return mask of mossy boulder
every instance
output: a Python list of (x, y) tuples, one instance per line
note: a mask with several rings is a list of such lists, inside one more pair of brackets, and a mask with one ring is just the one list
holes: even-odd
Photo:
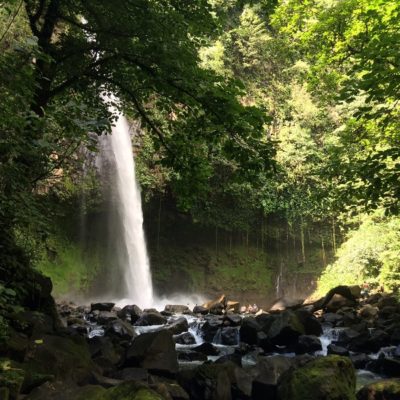
[(165, 400), (158, 393), (151, 389), (147, 385), (140, 383), (131, 381), (129, 382), (125, 382), (115, 387), (108, 389), (94, 385), (79, 386), (72, 384), (69, 382), (56, 382), (51, 384), (47, 383), (36, 389), (27, 397), (27, 400), (112, 400)]
[(273, 344), (280, 345), (290, 345), (297, 342), (298, 336), (305, 334), (305, 329), (298, 315), (292, 311), (288, 310), (277, 315), (272, 323), (268, 332), (268, 337)]
[(67, 337), (52, 335), (44, 335), (41, 339), (36, 341), (31, 351), (28, 355), (24, 369), (32, 374), (54, 375), (55, 379), (64, 380), (68, 379), (77, 383), (85, 382), (90, 376), (92, 371), (98, 370), (98, 367), (92, 362), (89, 350), (84, 338), (79, 336)]
[(148, 387), (144, 384), (135, 382), (126, 382), (113, 388), (108, 389), (104, 395), (100, 399), (87, 397), (88, 398), (84, 400), (165, 400), (158, 393)]
[(325, 357), (317, 358), (296, 369), (292, 369), (283, 374), (278, 384), (278, 400), (355, 400), (356, 378), (354, 368), (349, 358), (333, 355)]
[(193, 400), (231, 400), (231, 388), (236, 379), (235, 375), (236, 365), (230, 362), (222, 364), (204, 364), (192, 370), (183, 370), (179, 375), (178, 381)]
[(400, 399), (400, 379), (387, 379), (381, 381), (375, 382), (365, 386), (358, 391), (357, 396), (357, 400), (395, 400)]

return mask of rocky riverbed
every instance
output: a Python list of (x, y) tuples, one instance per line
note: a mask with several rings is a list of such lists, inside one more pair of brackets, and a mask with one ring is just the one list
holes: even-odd
[(393, 294), (377, 293), (361, 300), (358, 288), (342, 288), (313, 304), (298, 304), (288, 307), (275, 307), (267, 312), (260, 309), (256, 314), (240, 314), (239, 303), (227, 301), (226, 296), (193, 309), (183, 305), (166, 305), (163, 310), (150, 309), (141, 310), (136, 304), (118, 308), (112, 303), (97, 303), (86, 307), (63, 302), (57, 305), (58, 319), (37, 311), (24, 311), (7, 315), (11, 327), (8, 339), (1, 344), (0, 399), (58, 400), (187, 399), (201, 400), (260, 399), (283, 400), (400, 399), (400, 306)]

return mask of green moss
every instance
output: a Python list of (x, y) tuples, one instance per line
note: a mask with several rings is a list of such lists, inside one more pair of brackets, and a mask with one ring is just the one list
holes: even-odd
[(53, 259), (46, 256), (42, 257), (36, 266), (43, 274), (50, 277), (53, 283), (53, 294), (57, 296), (61, 296), (68, 293), (75, 292), (83, 292), (88, 288), (96, 273), (99, 263), (98, 259), (88, 258), (77, 245), (63, 241), (59, 239), (55, 239), (53, 249), (55, 255)]
[(316, 359), (309, 362), (302, 367), (288, 372), (282, 377), (279, 383), (279, 398), (282, 400), (317, 400), (321, 399), (328, 400), (355, 400), (355, 394), (356, 382), (355, 371), (349, 358), (337, 356), (328, 356)]
[(21, 389), (25, 374), (23, 370), (15, 367), (12, 361), (5, 359), (0, 360), (0, 387), (4, 387), (8, 389), (10, 399), (17, 399)]
[(386, 379), (380, 381), (369, 384), (360, 389), (360, 390), (357, 394), (357, 399), (361, 400), (378, 399), (396, 399), (400, 398), (400, 379)]
[(101, 400), (163, 400), (163, 398), (158, 394), (144, 385), (140, 384), (136, 382), (126, 382), (113, 388), (107, 390)]

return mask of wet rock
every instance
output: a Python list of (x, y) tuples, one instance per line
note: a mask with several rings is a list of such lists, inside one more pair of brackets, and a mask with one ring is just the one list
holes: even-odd
[(196, 305), (193, 309), (193, 313), (195, 314), (199, 314), (204, 315), (208, 314), (208, 309), (202, 306), (198, 306)]
[(335, 313), (333, 313), (327, 312), (329, 313), (325, 313), (322, 317), (322, 321), (326, 323), (328, 323), (335, 327), (336, 326), (343, 320), (343, 316)]
[(189, 307), (185, 305), (166, 305), (164, 309), (164, 311), (169, 312), (173, 314), (180, 314), (189, 313), (190, 311)]
[(370, 304), (376, 306), (378, 302), (383, 296), (383, 294), (378, 292), (371, 295), (365, 300), (365, 303)]
[(196, 340), (194, 336), (189, 332), (185, 332), (183, 333), (178, 335), (174, 335), (174, 339), (175, 343), (185, 345), (191, 345), (196, 343)]
[(224, 318), (224, 324), (226, 323), (230, 325), (231, 326), (238, 326), (240, 325), (242, 321), (242, 317), (238, 314), (228, 313)]
[(222, 356), (217, 359), (216, 359), (214, 363), (219, 364), (223, 364), (229, 362), (230, 362), (238, 366), (238, 367), (242, 367), (242, 357), (240, 354), (236, 353), (231, 353), (233, 354), (227, 354)]
[(400, 399), (400, 379), (387, 379), (369, 384), (361, 388), (357, 393), (357, 400), (395, 400)]
[(349, 354), (349, 350), (344, 347), (333, 344), (329, 344), (327, 350), (329, 355), (330, 354), (342, 356), (348, 356)]
[(251, 345), (256, 345), (258, 342), (258, 337), (257, 335), (260, 330), (261, 332), (261, 327), (258, 323), (254, 317), (247, 317), (242, 320), (242, 322), (239, 333), (240, 333), (240, 341)]
[(10, 325), (17, 331), (25, 334), (29, 337), (33, 338), (37, 338), (44, 334), (50, 334), (54, 333), (54, 321), (50, 316), (38, 311), (21, 311), (23, 312), (13, 313), (8, 315), (7, 317), (10, 322)]
[(105, 330), (105, 334), (109, 336), (112, 336), (117, 337), (124, 340), (131, 340), (137, 335), (134, 329), (131, 324), (125, 321), (118, 319), (109, 322)]
[(189, 396), (186, 392), (181, 386), (176, 383), (158, 382), (158, 383), (150, 385), (151, 388), (159, 394), (160, 394), (163, 399), (174, 400), (189, 400)]
[(221, 336), (220, 334), (221, 340), (221, 344), (229, 346), (233, 346), (238, 344), (239, 340), (239, 336), (238, 329), (234, 327), (226, 327), (221, 329)]
[(177, 355), (175, 349), (175, 344), (171, 333), (166, 330), (159, 330), (161, 331), (144, 333), (136, 337), (127, 351), (124, 366), (142, 367), (157, 372), (167, 374), (175, 374), (178, 370)]
[(118, 318), (116, 314), (116, 313), (108, 311), (100, 311), (97, 318), (97, 322), (101, 325), (105, 325), (109, 323), (109, 322), (117, 319)]
[(214, 356), (219, 354), (219, 350), (214, 346), (210, 343), (205, 342), (200, 345), (193, 348), (194, 351), (202, 353), (208, 356)]
[(167, 318), (166, 318), (156, 311), (151, 311), (149, 312), (144, 312), (134, 325), (137, 326), (146, 326), (159, 325), (163, 325), (167, 323)]
[(305, 329), (298, 316), (293, 312), (288, 310), (281, 313), (276, 317), (271, 326), (268, 332), (268, 336), (272, 343), (278, 345), (290, 345), (296, 342), (299, 336), (305, 333)]
[(140, 318), (142, 314), (142, 310), (136, 305), (127, 305), (117, 312), (117, 316), (122, 319), (130, 321), (133, 324)]
[(386, 307), (390, 306), (395, 307), (397, 307), (399, 303), (396, 297), (388, 295), (384, 295), (378, 300), (377, 305), (377, 307), (381, 310)]
[(131, 368), (124, 368), (120, 370), (114, 372), (111, 376), (112, 378), (120, 380), (129, 381), (142, 381), (147, 382), (149, 379), (149, 375), (147, 369), (130, 367)]
[(298, 339), (298, 343), (295, 346), (295, 350), (296, 354), (300, 354), (311, 353), (317, 351), (322, 350), (322, 347), (320, 339), (316, 336), (312, 335), (300, 335)]
[(204, 340), (210, 342), (212, 341), (219, 328), (222, 326), (223, 322), (222, 318), (217, 316), (216, 316), (211, 315), (206, 317), (206, 322), (202, 325), (201, 330), (201, 334)]
[(327, 304), (325, 309), (329, 312), (335, 312), (339, 310), (340, 308), (345, 307), (352, 307), (356, 305), (355, 301), (343, 296), (339, 294), (335, 294)]
[(379, 310), (379, 317), (383, 319), (387, 319), (392, 318), (396, 316), (398, 317), (398, 312), (397, 314), (398, 308), (397, 306), (385, 306)]
[(189, 325), (187, 319), (183, 317), (182, 317), (175, 320), (170, 324), (168, 325), (166, 329), (170, 331), (173, 335), (177, 335), (188, 331), (189, 327)]
[(189, 362), (196, 361), (207, 361), (207, 356), (204, 354), (196, 351), (192, 351), (188, 350), (186, 351), (179, 351), (178, 354), (178, 360), (181, 361), (185, 361)]
[(95, 363), (100, 366), (103, 370), (112, 371), (116, 365), (120, 363), (123, 357), (124, 351), (122, 348), (112, 342), (111, 338), (107, 337), (94, 337), (88, 341), (89, 350), (92, 358)]
[(281, 400), (336, 400), (340, 399), (353, 400), (356, 386), (355, 370), (349, 358), (332, 355), (331, 356), (323, 357), (310, 361), (303, 366), (299, 368), (289, 370), (281, 376), (278, 385), (278, 398)]
[(377, 317), (379, 309), (369, 304), (365, 304), (359, 311), (359, 313), (360, 317), (361, 317), (368, 320), (375, 319), (373, 318)]
[(360, 353), (358, 354), (352, 354), (351, 353), (350, 358), (353, 364), (356, 369), (365, 369), (366, 366), (370, 359), (369, 358), (365, 353)]
[(231, 389), (232, 383), (235, 381), (234, 372), (237, 367), (231, 363), (226, 363), (224, 364), (204, 364), (195, 369), (183, 371), (180, 373), (178, 381), (193, 400), (232, 400)]
[(112, 302), (107, 303), (107, 302), (105, 303), (92, 303), (90, 308), (91, 312), (96, 311), (94, 310), (103, 311), (111, 311), (115, 305), (115, 303), (110, 303)]
[(296, 310), (295, 313), (302, 325), (303, 325), (305, 334), (307, 335), (311, 335), (320, 336), (323, 332), (321, 324), (314, 315), (310, 312), (306, 310)]
[(115, 378), (106, 377), (97, 372), (93, 372), (91, 378), (89, 382), (90, 384), (97, 385), (101, 386), (105, 388), (115, 387), (123, 382), (122, 380), (114, 379)]

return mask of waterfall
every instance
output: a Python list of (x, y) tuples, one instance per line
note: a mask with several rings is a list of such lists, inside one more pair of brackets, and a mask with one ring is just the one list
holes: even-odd
[(99, 138), (98, 153), (96, 159), (96, 165), (100, 174), (108, 210), (107, 233), (107, 267), (109, 271), (107, 281), (104, 285), (108, 296), (120, 304), (136, 304), (141, 307), (150, 307), (153, 303), (153, 292), (150, 268), (143, 227), (143, 217), (140, 188), (135, 175), (135, 166), (129, 124), (124, 115), (118, 114), (118, 118), (113, 128), (111, 135), (103, 135)]

